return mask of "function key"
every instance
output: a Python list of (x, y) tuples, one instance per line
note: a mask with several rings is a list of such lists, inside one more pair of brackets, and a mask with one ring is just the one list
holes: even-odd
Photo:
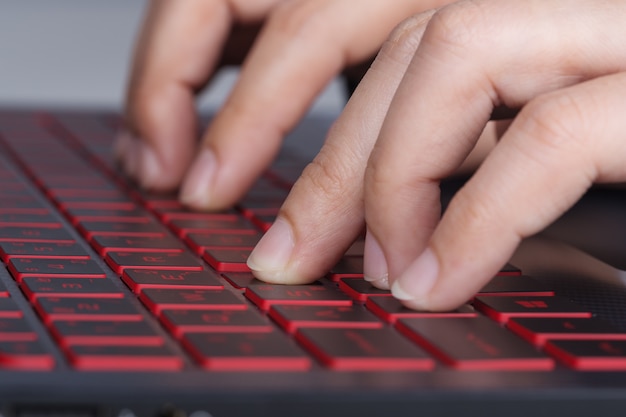
[(474, 307), (494, 320), (500, 323), (506, 323), (510, 318), (527, 317), (542, 317), (546, 318), (550, 317), (563, 318), (590, 318), (592, 314), (582, 307), (563, 297), (556, 296), (552, 297), (539, 297), (533, 296), (523, 297), (513, 296), (509, 297), (487, 296), (480, 296), (475, 298)]
[(247, 287), (244, 295), (261, 309), (267, 311), (272, 305), (307, 305), (330, 306), (349, 306), (353, 304), (350, 298), (338, 290), (320, 284), (300, 285), (294, 285), (290, 286), (282, 285), (258, 284)]
[(434, 360), (421, 349), (388, 328), (378, 329), (318, 329), (308, 328), (299, 330), (296, 336), (297, 340), (314, 355), (326, 366), (336, 370), (354, 371), (391, 370), (419, 370), (423, 371), (432, 369), (435, 364)]
[(285, 335), (277, 331), (258, 333), (189, 333), (184, 335), (183, 344), (198, 363), (206, 369), (225, 371), (305, 371), (311, 367), (311, 359), (299, 349), (297, 345)]
[(520, 338), (485, 317), (465, 318), (456, 318), (412, 318), (399, 320), (397, 326), (400, 331), (448, 365), (459, 370), (551, 370), (554, 365), (553, 360), (537, 351), (533, 346), (528, 344)]

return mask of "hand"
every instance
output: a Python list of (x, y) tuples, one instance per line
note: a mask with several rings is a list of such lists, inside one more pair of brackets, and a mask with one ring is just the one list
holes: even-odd
[[(221, 209), (232, 205), (248, 188), (273, 159), (283, 137), (305, 113), (317, 94), (344, 68), (359, 64), (374, 55), (391, 29), (406, 16), (443, 2), (439, 0), (397, 0), (392, 5), (386, 0), (362, 0), (356, 8), (353, 0), (196, 0), (152, 2), (137, 46), (127, 101), (127, 117), (129, 132), (120, 136), (116, 145), (117, 155), (126, 172), (147, 189), (170, 190), (181, 185), (181, 200), (190, 207), (198, 209)], [(226, 103), (217, 115), (199, 145), (196, 138), (198, 127), (194, 105), (195, 94), (210, 80), (214, 72), (221, 64), (241, 61), (246, 57), (238, 82)]]
[[(622, 1), (568, 0), (464, 0), (434, 12), (416, 15), (400, 25), (386, 43), (337, 122), (321, 152), (294, 187), (277, 220), (250, 257), (249, 264), (260, 278), (268, 281), (290, 283), (311, 281), (334, 263), (367, 221), (364, 276), (379, 287), (390, 287), (393, 294), (411, 308), (433, 310), (451, 309), (466, 301), (489, 280), (510, 257), (521, 239), (540, 231), (573, 204), (595, 182), (626, 181), (626, 142), (623, 138), (626, 122), (622, 114), (626, 99), (626, 53), (624, 48), (626, 5)], [(441, 219), (439, 203), (439, 183), (465, 161), (496, 107), (522, 109), (471, 179), (456, 195)]]

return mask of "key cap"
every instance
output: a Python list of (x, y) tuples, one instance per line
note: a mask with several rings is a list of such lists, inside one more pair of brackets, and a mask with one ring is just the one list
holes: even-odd
[(451, 317), (476, 317), (477, 313), (472, 307), (466, 304), (452, 311), (446, 312), (440, 312), (418, 311), (407, 308), (398, 300), (392, 297), (372, 297), (367, 300), (366, 307), (377, 316), (387, 322), (392, 324), (403, 318), (428, 318)]
[(184, 252), (185, 246), (171, 236), (158, 236), (154, 237), (136, 236), (104, 236), (96, 235), (91, 239), (90, 244), (101, 256), (105, 256), (109, 252)]
[(76, 369), (86, 371), (177, 371), (183, 368), (183, 359), (166, 346), (118, 346), (106, 345), (102, 346), (84, 345), (73, 345), (66, 348), (66, 353), (70, 362)]
[(162, 310), (169, 309), (208, 310), (244, 310), (249, 307), (244, 301), (239, 299), (232, 292), (225, 290), (179, 290), (157, 289), (147, 289), (143, 290), (139, 298), (153, 314), (159, 315)]
[(550, 370), (555, 366), (552, 359), (544, 355), (518, 337), (499, 326), (485, 317), (473, 318), (412, 318), (399, 320), (396, 326), (401, 332), (414, 341), (447, 365), (459, 370)]
[(0, 226), (19, 227), (44, 228), (58, 228), (62, 226), (59, 220), (54, 216), (50, 214), (13, 213), (0, 213)]
[(371, 283), (363, 279), (353, 278), (341, 278), (338, 282), (340, 291), (341, 290), (349, 296), (359, 302), (366, 302), (368, 298), (382, 296), (391, 297), (390, 291), (386, 290), (382, 290), (373, 286)]
[(105, 298), (92, 298), (87, 300), (74, 298), (40, 297), (36, 299), (34, 305), (36, 310), (45, 323), (49, 323), (56, 320), (83, 321), (141, 321), (143, 317), (131, 302), (127, 299)]
[(20, 227), (0, 226), (0, 242), (50, 242), (71, 243), (75, 242), (74, 238), (65, 230), (60, 228), (30, 228)]
[(21, 309), (13, 299), (9, 297), (8, 291), (0, 291), (0, 294), (6, 293), (0, 297), (0, 318), (19, 318), (23, 317), (23, 313)]
[(259, 280), (250, 272), (224, 272), (220, 275), (225, 278), (231, 285), (237, 289), (244, 289), (253, 284), (263, 284), (263, 282)]
[(249, 256), (253, 248), (249, 247), (250, 248), (208, 248), (204, 250), (203, 258), (209, 265), (218, 271), (223, 272), (249, 272), (250, 270), (246, 263)]
[(201, 366), (207, 369), (225, 371), (305, 371), (311, 367), (311, 359), (299, 349), (293, 342), (279, 331), (264, 333), (186, 333), (182, 341), (184, 346)]
[(37, 339), (37, 335), (28, 322), (23, 317), (15, 318), (5, 318), (0, 318), (0, 341), (5, 342), (33, 341)]
[(20, 287), (28, 299), (32, 301), (36, 298), (41, 297), (52, 297), (99, 298), (124, 298), (124, 293), (108, 279), (100, 278), (57, 278), (31, 277), (22, 279)]
[(49, 323), (49, 327), (50, 331), (57, 341), (63, 345), (110, 345), (127, 346), (131, 345), (152, 346), (159, 346), (164, 344), (164, 339), (146, 321), (107, 321), (103, 322), (58, 320)]
[(48, 352), (45, 349), (37, 339), (32, 341), (0, 341), (0, 368), (16, 370), (45, 371), (53, 369), (55, 364), (53, 356)]
[(71, 278), (106, 278), (106, 273), (94, 260), (72, 259), (42, 259), (20, 258), (14, 258), (9, 261), (8, 268), (14, 279), (18, 282), (27, 277)]
[(591, 313), (565, 298), (556, 296), (552, 297), (487, 297), (480, 296), (475, 298), (474, 307), (496, 321), (503, 324), (512, 318), (525, 317), (533, 317), (587, 318), (591, 317)]
[(368, 311), (359, 306), (320, 306), (298, 305), (274, 305), (269, 312), (269, 316), (280, 325), (283, 329), (289, 333), (293, 333), (300, 328), (381, 328), (384, 324)]
[(37, 258), (60, 259), (89, 259), (89, 254), (76, 242), (67, 243), (49, 242), (0, 242), (0, 256), (3, 261), (6, 262), (13, 258)]
[(139, 294), (144, 290), (150, 288), (175, 289), (222, 289), (224, 288), (218, 277), (214, 272), (206, 270), (198, 271), (172, 270), (154, 270), (132, 269), (125, 269), (122, 277), (124, 281), (134, 293)]
[(242, 333), (265, 332), (269, 332), (275, 329), (268, 320), (256, 312), (248, 309), (249, 310), (163, 310), (161, 314), (161, 321), (166, 329), (177, 338), (181, 338), (185, 333), (208, 332), (238, 332)]
[(331, 306), (352, 306), (352, 300), (341, 292), (322, 285), (310, 284), (312, 285), (295, 285), (291, 286), (279, 285), (261, 284), (259, 285), (250, 285), (245, 291), (245, 296), (255, 304), (262, 310), (267, 311), (272, 305), (308, 305)]
[(207, 248), (216, 248), (231, 247), (250, 248), (256, 246), (261, 236), (259, 232), (250, 230), (243, 233), (191, 233), (187, 235), (186, 241), (192, 250), (201, 256)]
[(508, 321), (507, 326), (508, 328), (530, 342), (536, 345), (541, 346), (549, 340), (563, 339), (570, 340), (601, 339), (606, 340), (626, 340), (626, 333), (622, 332), (615, 328), (609, 323), (597, 318), (516, 318)]
[(620, 340), (551, 340), (546, 343), (545, 347), (545, 351), (570, 367), (578, 370), (589, 371), (622, 371), (626, 370), (626, 341)]
[(100, 222), (82, 221), (78, 223), (78, 231), (88, 240), (92, 239), (96, 235), (145, 237), (159, 237), (166, 236), (168, 233), (165, 227), (155, 222), (137, 223), (105, 222)]
[(330, 278), (333, 282), (337, 282), (343, 278), (363, 278), (363, 257), (345, 256), (340, 260), (338, 264), (333, 267), (330, 273)]
[(526, 276), (510, 275), (501, 275), (495, 277), (478, 292), (478, 295), (485, 296), (555, 296), (554, 292), (538, 281), (532, 278)]
[(336, 370), (351, 371), (396, 370), (407, 371), (405, 370), (420, 371), (431, 370), (435, 364), (434, 360), (421, 349), (388, 328), (376, 329), (331, 329), (308, 328), (297, 331), (296, 339), (326, 366)]
[(118, 275), (122, 275), (125, 269), (144, 269), (167, 270), (178, 270), (201, 271), (203, 267), (199, 260), (189, 252), (108, 252), (105, 259), (107, 263)]
[(187, 236), (187, 234), (192, 233), (211, 231), (218, 232), (227, 232), (235, 230), (256, 230), (252, 224), (247, 220), (241, 217), (235, 216), (214, 215), (214, 218), (208, 217), (201, 219), (173, 219), (169, 224), (172, 230), (178, 235), (183, 238)]

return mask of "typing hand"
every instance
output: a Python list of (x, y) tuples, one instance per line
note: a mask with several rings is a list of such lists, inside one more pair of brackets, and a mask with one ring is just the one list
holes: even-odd
[[(251, 255), (249, 264), (258, 276), (267, 281), (293, 283), (310, 281), (330, 267), (366, 222), (364, 277), (380, 287), (391, 287), (392, 293), (412, 309), (449, 310), (466, 301), (500, 269), (523, 238), (538, 232), (571, 206), (595, 182), (626, 181), (626, 120), (623, 115), (626, 93), (626, 53), (622, 43), (626, 35), (626, 5), (622, 1), (568, 0), (481, 0), (460, 2), (433, 12), (417, 15), (402, 23), (387, 41), (333, 129), (321, 153), (296, 184), (275, 223)], [(495, 108), (502, 106), (522, 109), (485, 160), (440, 218), (439, 183), (465, 161)]]
[[(405, 17), (441, 2), (441, 0), (398, 0), (391, 4), (386, 0), (352, 0), (199, 0), (169, 1), (152, 1), (137, 47), (127, 101), (128, 133), (121, 135), (116, 144), (117, 154), (125, 171), (147, 189), (168, 190), (181, 186), (181, 200), (190, 207), (198, 209), (221, 209), (232, 205), (249, 187), (275, 156), (283, 137), (305, 113), (317, 94), (343, 69), (368, 60), (378, 49), (392, 28)], [(246, 57), (237, 85), (198, 146), (196, 115), (194, 105), (195, 94), (209, 81), (217, 68), (224, 63), (238, 63)]]

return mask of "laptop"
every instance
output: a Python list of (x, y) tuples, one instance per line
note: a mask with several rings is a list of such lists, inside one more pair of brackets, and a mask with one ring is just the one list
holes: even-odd
[[(435, 314), (407, 310), (386, 292), (371, 287), (362, 277), (362, 242), (357, 240), (336, 267), (309, 286), (273, 286), (255, 280), (244, 263), (249, 253), (274, 218), (291, 185), (322, 142), (331, 117), (309, 117), (289, 136), (279, 157), (237, 206), (223, 213), (193, 213), (181, 206), (174, 195), (150, 194), (139, 189), (118, 172), (110, 145), (121, 122), (118, 115), (106, 112), (0, 110), (0, 284), (0, 415), (8, 417), (61, 416), (89, 417), (376, 416), (404, 415), (435, 416), (623, 415), (626, 405), (626, 218), (626, 199), (617, 189), (595, 189), (545, 232), (524, 242), (510, 262), (474, 297), (456, 311)], [(443, 186), (450, 197), (459, 183), (451, 180)]]

